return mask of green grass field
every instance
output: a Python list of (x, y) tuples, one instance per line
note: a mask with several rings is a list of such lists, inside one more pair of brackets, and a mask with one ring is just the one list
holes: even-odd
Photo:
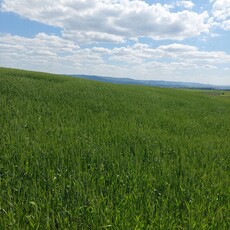
[(220, 96), (214, 97), (200, 92), (137, 86), (116, 85), (48, 74), (1, 68), (0, 73), (0, 229), (156, 229), (230, 229), (230, 98)]

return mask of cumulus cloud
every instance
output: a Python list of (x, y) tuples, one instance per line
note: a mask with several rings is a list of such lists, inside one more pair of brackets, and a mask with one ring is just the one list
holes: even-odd
[(187, 9), (191, 9), (195, 6), (193, 2), (191, 1), (177, 1), (176, 3), (176, 7), (177, 6), (183, 7)]
[[(35, 1), (27, 0), (3, 0), (1, 6), (1, 10), (5, 12), (13, 12), (23, 17), (53, 26), (61, 27), (63, 37), (74, 40), (80, 43), (101, 42), (115, 42), (120, 43), (133, 38), (147, 37), (158, 40), (165, 39), (182, 40), (186, 38), (196, 36), (209, 31), (209, 24), (207, 23), (208, 13), (206, 12), (199, 13), (183, 9), (177, 12), (171, 12), (171, 5), (164, 5), (159, 3), (151, 4), (141, 0), (92, 0), (88, 1), (84, 0), (58, 0), (54, 1), (46, 0)], [(180, 1), (180, 5), (187, 9), (191, 9), (194, 4), (190, 1)]]
[[(111, 50), (107, 49), (105, 52), (111, 55), (111, 59), (119, 60), (128, 63), (132, 62), (141, 63), (141, 64), (154, 61), (159, 65), (163, 63), (167, 65), (167, 66), (176, 64), (177, 67), (181, 66), (183, 69), (186, 65), (196, 67), (209, 66), (213, 66), (222, 63), (230, 63), (230, 56), (224, 52), (218, 51), (214, 52), (200, 51), (196, 47), (187, 45), (179, 44), (162, 45), (155, 48), (153, 48), (146, 44), (136, 44), (132, 46), (111, 49)], [(180, 65), (181, 62), (184, 65)], [(167, 62), (165, 61), (167, 58)]]
[(214, 26), (215, 25), (225, 30), (230, 30), (230, 1), (228, 0), (213, 0), (211, 1), (213, 4), (212, 12), (215, 22)]
[[(133, 45), (125, 45), (121, 47), (106, 48), (98, 46), (96, 47), (81, 48), (72, 41), (56, 36), (49, 35), (41, 33), (32, 38), (21, 37), (8, 34), (0, 34), (0, 65), (12, 67), (36, 70), (58, 73), (76, 73), (95, 74), (102, 75), (138, 78), (147, 79), (164, 79), (173, 80), (194, 81), (194, 77), (199, 76), (203, 70), (210, 76), (216, 74), (215, 69), (220, 74), (222, 66), (229, 67), (230, 60), (230, 56), (224, 52), (217, 51), (213, 52), (202, 51), (193, 46), (176, 43), (154, 47), (143, 43), (137, 43)], [(223, 76), (229, 74), (225, 69)], [(200, 82), (202, 78), (197, 78), (196, 81)]]
[(3, 66), (13, 67), (20, 68), (27, 68), (31, 65), (32, 69), (43, 69), (49, 71), (54, 72), (58, 65), (62, 67), (66, 57), (73, 55), (79, 50), (79, 46), (72, 41), (66, 40), (57, 36), (48, 35), (44, 33), (39, 33), (33, 38), (29, 38), (18, 36), (13, 36), (9, 34), (0, 34), (0, 65)]

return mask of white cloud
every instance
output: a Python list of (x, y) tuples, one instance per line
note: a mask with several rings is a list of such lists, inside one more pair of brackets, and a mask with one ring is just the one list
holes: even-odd
[[(123, 42), (126, 40), (144, 37), (148, 37), (157, 40), (166, 39), (181, 40), (190, 37), (197, 36), (204, 32), (209, 32), (209, 25), (207, 22), (208, 16), (207, 12), (200, 13), (184, 10), (172, 13), (170, 5), (163, 5), (159, 3), (153, 4), (149, 4), (141, 0), (86, 0), (64, 0), (58, 0), (54, 1), (46, 0), (35, 1), (27, 0), (2, 0), (1, 10), (7, 12), (13, 12), (26, 18), (50, 25), (62, 28), (63, 37), (77, 41), (78, 43), (91, 42)], [(181, 1), (180, 3), (184, 8), (191, 9), (194, 4), (190, 1)]]
[(193, 2), (191, 1), (177, 1), (176, 4), (178, 6), (183, 7), (187, 9), (191, 9), (195, 6)]
[(0, 65), (13, 67), (20, 68), (28, 68), (29, 65), (33, 69), (38, 69), (42, 70), (44, 67), (44, 71), (48, 71), (55, 72), (56, 67), (59, 66), (59, 70), (62, 66), (62, 60), (64, 63), (66, 57), (74, 54), (80, 47), (73, 42), (68, 40), (66, 40), (56, 36), (50, 36), (44, 33), (39, 33), (33, 38), (28, 38), (17, 36), (13, 36), (9, 34), (0, 35)]
[[(200, 82), (205, 81), (214, 81), (211, 83), (220, 83), (219, 78), (224, 79), (226, 83), (230, 84), (229, 71), (225, 68), (229, 68), (230, 56), (224, 52), (212, 52), (202, 51), (193, 46), (175, 43), (167, 45), (161, 45), (157, 47), (153, 47), (147, 44), (137, 43), (131, 46), (125, 45), (121, 47), (108, 48), (102, 47), (81, 48), (73, 42), (56, 36), (51, 36), (44, 33), (41, 33), (33, 38), (27, 38), (18, 36), (6, 35), (0, 35), (0, 66), (8, 66), (12, 67), (44, 71), (58, 73), (79, 73), (105, 75), (119, 77), (129, 77), (143, 79), (161, 79), (187, 81), (196, 81)], [(204, 73), (208, 76), (204, 78)]]
[(212, 0), (213, 4), (212, 13), (215, 20), (215, 24), (214, 25), (219, 27), (225, 30), (230, 30), (230, 1), (228, 0)]

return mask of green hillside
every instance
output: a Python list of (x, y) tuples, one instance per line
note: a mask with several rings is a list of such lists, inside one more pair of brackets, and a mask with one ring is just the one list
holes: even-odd
[(1, 68), (0, 73), (0, 229), (154, 229), (230, 229), (230, 98), (226, 94), (214, 95), (196, 91), (188, 91), (139, 86), (115, 85), (49, 74)]

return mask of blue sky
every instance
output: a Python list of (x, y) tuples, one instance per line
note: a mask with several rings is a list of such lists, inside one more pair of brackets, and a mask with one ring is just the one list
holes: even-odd
[(230, 85), (230, 47), (229, 43), (230, 33), (230, 0), (170, 1), (132, 0), (58, 0), (54, 1), (46, 0), (1, 0), (0, 5), (0, 66), (56, 73), (75, 74), (89, 74), (118, 77), (128, 77), (138, 79), (167, 80), (173, 81), (196, 82), (226, 85)]

